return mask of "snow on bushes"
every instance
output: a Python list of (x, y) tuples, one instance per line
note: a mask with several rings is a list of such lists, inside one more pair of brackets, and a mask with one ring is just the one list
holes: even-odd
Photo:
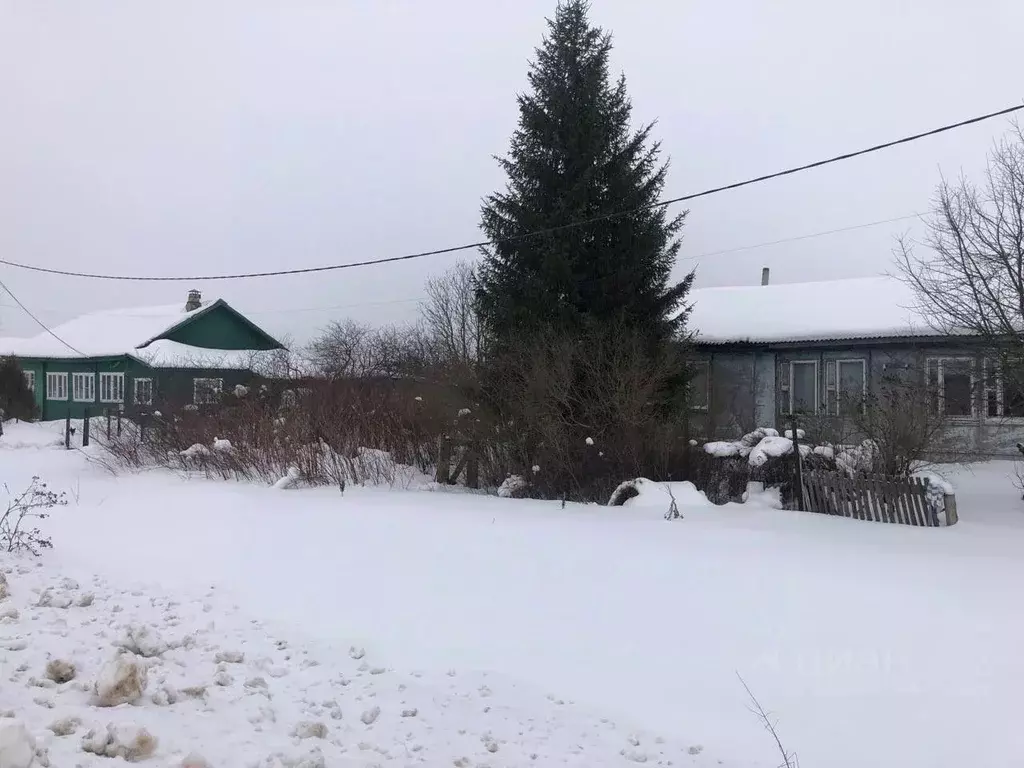
[(530, 484), (526, 479), (519, 475), (509, 475), (503, 482), (497, 491), (497, 495), (502, 498), (524, 498), (528, 493), (530, 488)]

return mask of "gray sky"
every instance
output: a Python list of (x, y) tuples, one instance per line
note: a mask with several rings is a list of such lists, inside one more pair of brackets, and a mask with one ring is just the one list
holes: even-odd
[[(160, 3), (137, 0), (0, 0), (0, 252), (11, 259), (47, 266), (120, 273), (194, 273), (285, 268), (388, 256), (476, 240), (480, 199), (504, 182), (491, 155), (504, 153), (517, 118), (514, 94), (525, 87), (526, 66), (555, 0), (319, 0), (182, 0)], [(1019, 0), (865, 0), (856, 4), (807, 0), (594, 0), (592, 18), (615, 35), (614, 66), (625, 71), (637, 121), (659, 120), (655, 133), (672, 162), (666, 195), (674, 196), (897, 137), (1017, 103), (1024, 97), (1019, 75), (1024, 6)], [(862, 159), (693, 203), (678, 272), (698, 264), (698, 285), (753, 284), (766, 264), (777, 282), (865, 275), (889, 269), (893, 236), (918, 226), (904, 222), (745, 252), (695, 259), (704, 253), (910, 214), (925, 208), (940, 174), (980, 168), (990, 143), (1007, 125), (997, 120)], [(183, 301), (189, 286), (226, 298), (273, 332), (305, 337), (329, 320), (349, 316), (372, 322), (410, 318), (426, 277), (453, 264), (454, 256), (322, 275), (199, 285), (106, 283), (39, 275), (0, 266), (0, 277), (51, 325), (89, 309)], [(0, 298), (0, 334), (13, 335), (39, 331), (5, 296)]]

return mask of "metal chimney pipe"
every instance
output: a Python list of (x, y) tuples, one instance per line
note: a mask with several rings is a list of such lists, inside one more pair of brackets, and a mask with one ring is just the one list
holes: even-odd
[(770, 277), (770, 271), (769, 267), (763, 267), (762, 271), (761, 280), (761, 285), (765, 286), (769, 285)]

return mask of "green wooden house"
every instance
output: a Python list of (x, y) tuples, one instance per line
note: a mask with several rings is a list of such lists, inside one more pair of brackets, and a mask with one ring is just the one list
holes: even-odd
[(169, 407), (215, 403), (221, 394), (251, 381), (260, 355), (283, 347), (279, 342), (221, 299), (203, 302), (199, 291), (190, 291), (185, 304), (103, 311), (87, 314), (33, 337), (0, 339), (0, 355), (19, 358), (42, 419), (81, 418), (87, 408), (96, 415), (109, 408), (133, 412), (151, 410), (165, 404)]

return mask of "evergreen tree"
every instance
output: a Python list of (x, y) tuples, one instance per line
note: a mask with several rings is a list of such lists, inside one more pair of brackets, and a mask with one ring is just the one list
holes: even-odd
[[(659, 162), (659, 144), (650, 140), (653, 123), (634, 131), (630, 126), (631, 108), (623, 75), (613, 82), (609, 74), (610, 35), (589, 23), (587, 0), (562, 0), (529, 69), (530, 92), (519, 96), (520, 119), (507, 157), (498, 160), (508, 177), (506, 190), (487, 197), (482, 212), (482, 228), (494, 245), (486, 249), (478, 277), (477, 301), (491, 354), (498, 354), (541, 333), (591, 333), (598, 329), (625, 329), (656, 344), (679, 336), (684, 324), (683, 299), (692, 281), (692, 274), (679, 283), (669, 283), (685, 213), (670, 218), (663, 207), (654, 207), (664, 187), (667, 165)], [(527, 232), (555, 228), (555, 232), (523, 238)], [(559, 229), (568, 223), (600, 219), (582, 226)], [(603, 220), (599, 217), (624, 211), (631, 213)]]

